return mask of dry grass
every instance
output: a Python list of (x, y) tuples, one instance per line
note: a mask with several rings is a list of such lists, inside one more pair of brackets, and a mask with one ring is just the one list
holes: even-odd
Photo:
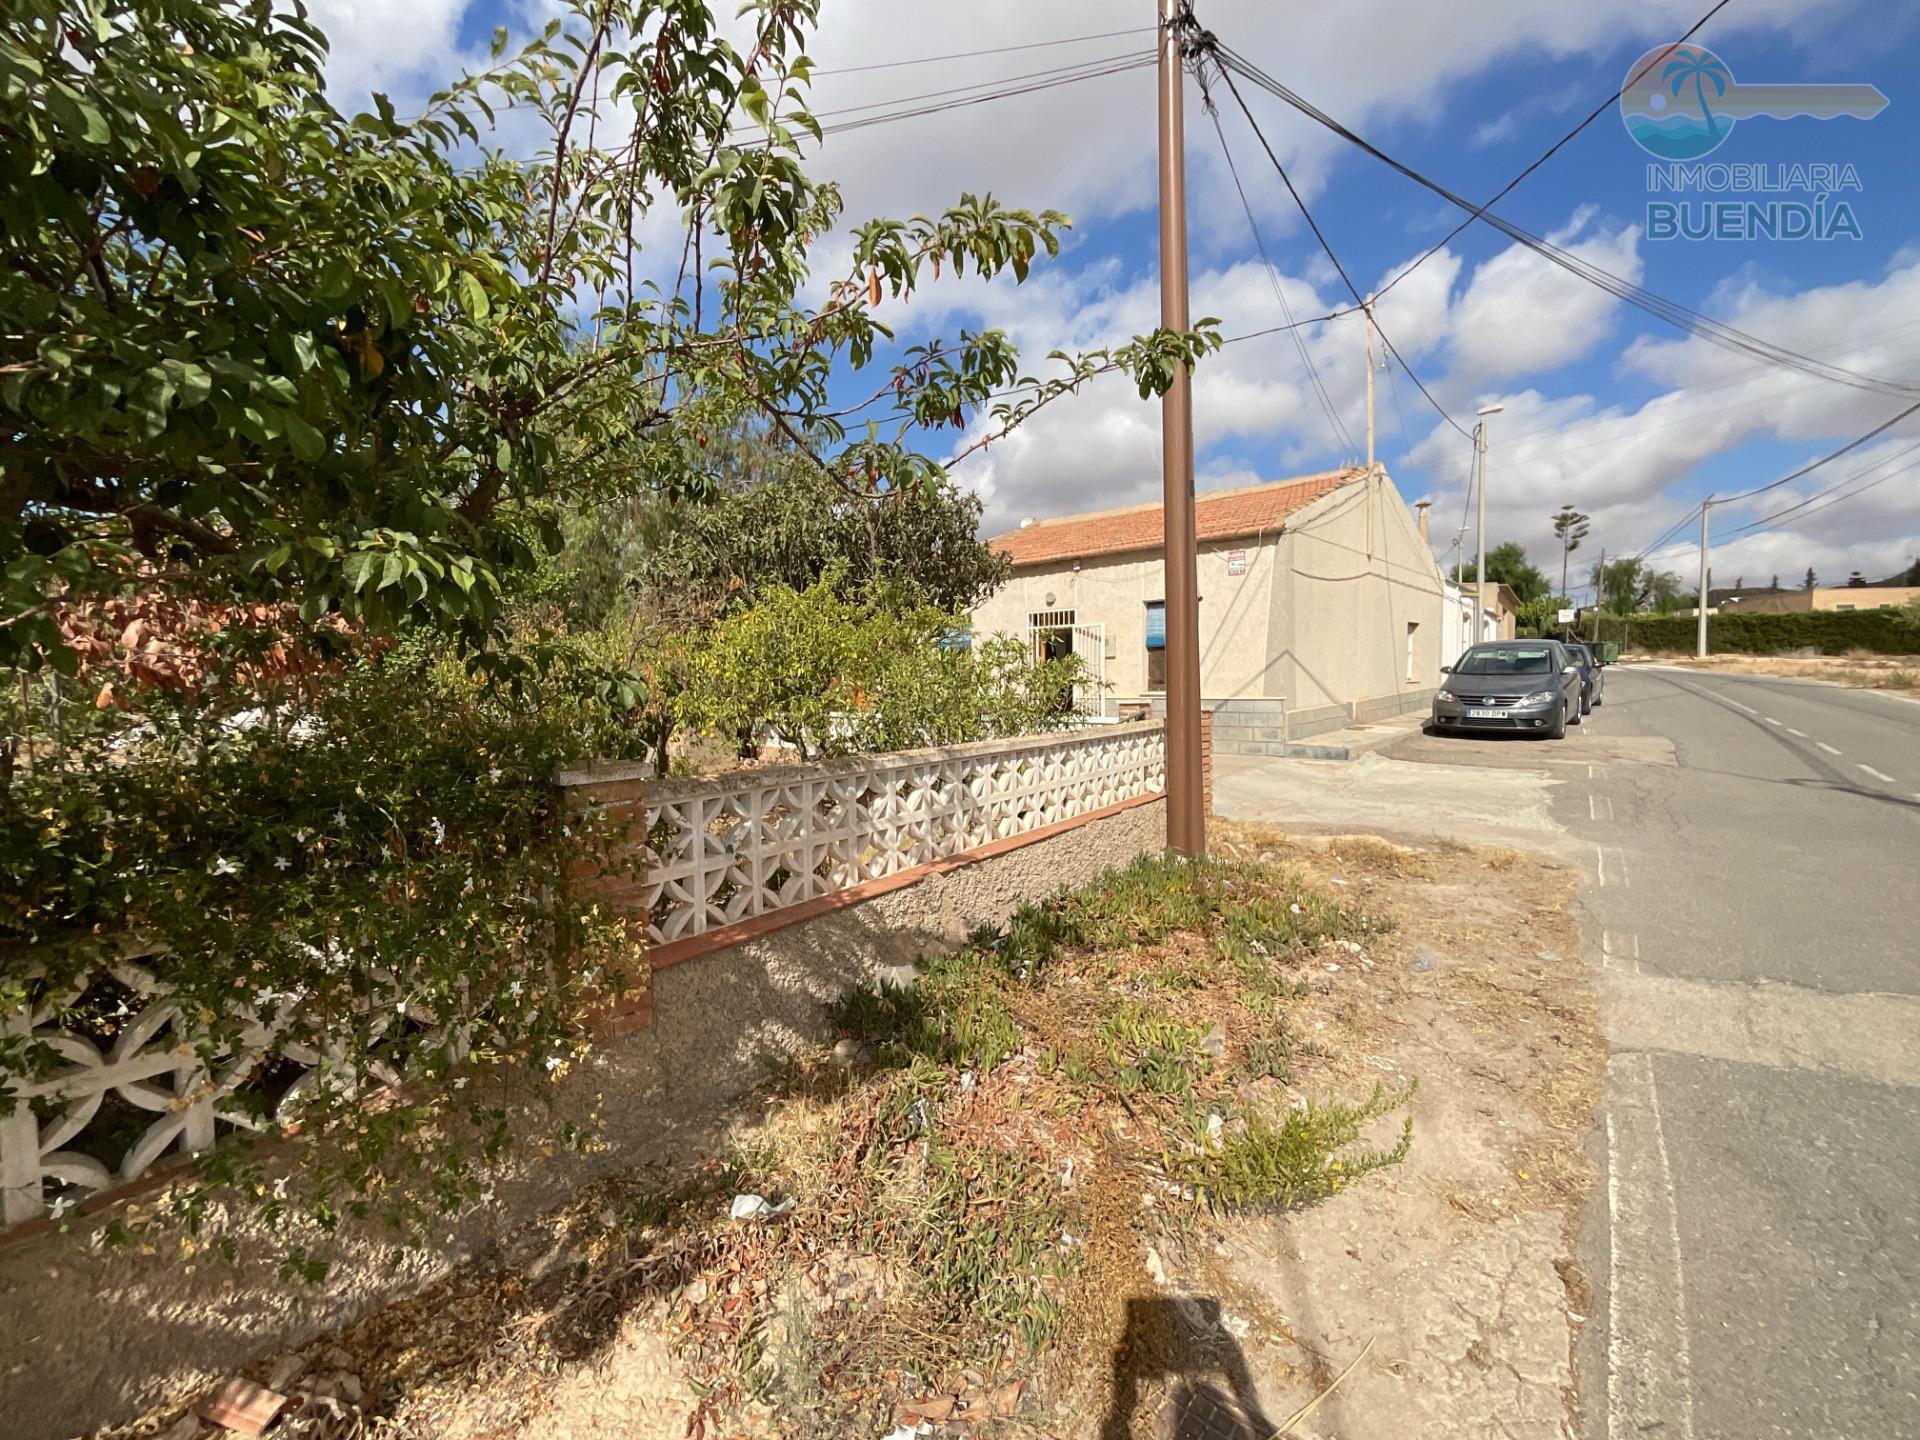
[(1920, 697), (1920, 656), (1887, 656), (1855, 648), (1840, 656), (1767, 656), (1733, 655), (1709, 656), (1705, 661), (1695, 658), (1658, 657), (1665, 663), (1725, 673), (1749, 674), (1821, 680), (1856, 688), (1875, 689)]

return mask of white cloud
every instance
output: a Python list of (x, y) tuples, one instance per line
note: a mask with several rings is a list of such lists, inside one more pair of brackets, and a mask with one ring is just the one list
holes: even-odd
[[(1551, 370), (1589, 353), (1611, 334), (1622, 302), (1529, 249), (1515, 243), (1478, 266), (1452, 314), (1454, 379), (1470, 384)], [(1642, 273), (1638, 226), (1625, 226), (1610, 232), (1594, 229), (1595, 211), (1584, 207), (1565, 228), (1549, 235), (1547, 240), (1578, 258), (1638, 284)]]
[(377, 90), (410, 100), (444, 87), (477, 57), (462, 54), (457, 43), (461, 21), (472, 0), (307, 0), (311, 18), (329, 38), (328, 82), (338, 104), (351, 111), (365, 104), (369, 93)]

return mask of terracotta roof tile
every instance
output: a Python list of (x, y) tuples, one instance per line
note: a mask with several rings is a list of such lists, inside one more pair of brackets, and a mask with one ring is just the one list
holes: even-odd
[[(1157, 551), (1162, 548), (1164, 525), (1160, 503), (1047, 519), (990, 539), (991, 546), (1020, 566), (1136, 551)], [(1199, 542), (1230, 539), (1280, 529), (1287, 517), (1361, 475), (1359, 470), (1344, 470), (1201, 495), (1196, 498), (1196, 531)]]

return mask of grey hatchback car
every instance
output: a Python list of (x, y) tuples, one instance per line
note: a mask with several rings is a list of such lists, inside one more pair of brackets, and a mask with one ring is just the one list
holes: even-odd
[(1433, 701), (1432, 723), (1434, 730), (1521, 732), (1549, 738), (1563, 738), (1569, 725), (1581, 723), (1583, 681), (1580, 667), (1561, 642), (1547, 639), (1488, 642), (1469, 647), (1451, 667), (1442, 667), (1445, 678)]

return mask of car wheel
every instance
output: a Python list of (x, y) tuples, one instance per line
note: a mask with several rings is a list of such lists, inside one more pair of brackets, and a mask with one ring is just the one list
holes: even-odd
[(1590, 713), (1592, 708), (1593, 702), (1586, 692), (1583, 692), (1581, 701), (1580, 710), (1582, 715)]
[(1556, 713), (1555, 722), (1546, 733), (1547, 738), (1554, 740), (1564, 739), (1567, 733), (1568, 718), (1566, 709), (1563, 705)]

